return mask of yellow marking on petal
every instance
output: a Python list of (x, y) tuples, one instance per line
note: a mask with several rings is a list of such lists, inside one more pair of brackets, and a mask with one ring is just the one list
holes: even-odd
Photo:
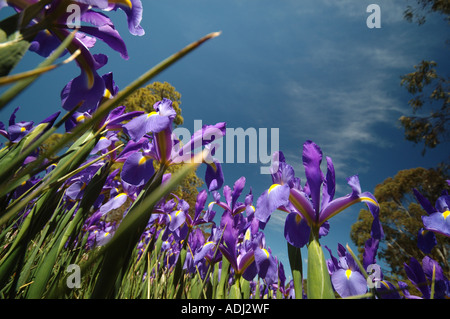
[(447, 211), (443, 212), (443, 216), (445, 220), (449, 215), (450, 217), (450, 210), (445, 210)]
[(146, 163), (149, 158), (149, 157), (144, 156), (139, 160), (138, 165), (144, 165), (142, 164)]
[(213, 201), (208, 204), (208, 208), (214, 205), (216, 203)]
[(270, 192), (274, 189), (279, 186), (282, 186), (279, 184), (275, 184), (271, 185), (268, 191), (268, 194), (270, 194)]
[(250, 240), (251, 238), (251, 233), (250, 228), (248, 228), (245, 234), (244, 239), (245, 240)]
[(298, 225), (300, 223), (302, 219), (301, 215), (297, 214), (296, 213), (295, 220), (295, 221)]
[(182, 211), (183, 210), (178, 210), (175, 214), (175, 216), (178, 216)]
[(126, 195), (124, 196), (128, 195), (125, 193), (121, 193), (117, 195), (116, 194), (115, 199), (116, 199), (120, 197)]
[(366, 201), (370, 202), (378, 207), (379, 207), (379, 204), (371, 198), (369, 197), (358, 197), (344, 206), (340, 208), (341, 209), (335, 211), (331, 214), (327, 218), (326, 220), (322, 221), (320, 225), (321, 225), (327, 220), (328, 220), (344, 210), (353, 205), (357, 203)]
[(26, 185), (27, 180), (26, 180), (22, 182), (21, 185), (22, 186)]
[(100, 140), (104, 140), (108, 138), (104, 137), (103, 135), (100, 139)]
[(92, 70), (90, 69), (85, 69), (88, 81), (88, 88), (89, 90), (92, 89), (92, 88), (94, 84), (94, 74)]
[(379, 205), (376, 201), (369, 197), (361, 197), (360, 200), (363, 201), (368, 201), (377, 206), (378, 208), (379, 206)]
[(350, 277), (352, 273), (353, 272), (349, 269), (348, 268), (345, 272), (345, 274), (348, 280), (349, 280)]
[(215, 163), (213, 162), (207, 164), (212, 167), (215, 173), (216, 171), (217, 173), (217, 167)]
[(159, 151), (160, 157), (161, 155), (160, 161), (163, 165), (165, 163), (170, 159), (165, 157), (167, 157), (167, 144), (166, 137), (164, 131), (162, 131), (157, 133), (156, 134), (156, 138), (158, 141), (158, 145)]
[(103, 96), (104, 98), (108, 98), (108, 99), (112, 97), (112, 94), (109, 89), (105, 89)]
[(26, 131), (26, 128), (25, 127), (21, 127), (20, 131), (22, 132)]
[(122, 4), (128, 6), (130, 8), (132, 8), (132, 4), (131, 0), (110, 0), (107, 2), (112, 3)]
[(104, 237), (106, 237), (111, 233), (108, 232), (107, 231), (104, 235)]
[(381, 281), (380, 282), (388, 289), (390, 289), (389, 285), (383, 280)]
[(209, 241), (205, 243), (204, 246), (208, 245), (209, 244), (214, 244), (214, 242), (213, 241)]
[(147, 114), (147, 118), (149, 118), (149, 117), (154, 115), (158, 115), (158, 112), (151, 112)]
[(85, 116), (84, 115), (80, 115), (76, 118), (76, 122), (80, 122), (84, 120), (85, 118)]
[(289, 196), (289, 201), (293, 204), (295, 208), (299, 210), (306, 219), (309, 225), (313, 225), (314, 223), (314, 222), (309, 215), (306, 210), (295, 197), (291, 192)]
[(269, 258), (270, 255), (269, 252), (265, 249), (264, 248), (262, 249), (264, 253), (265, 253), (267, 258)]

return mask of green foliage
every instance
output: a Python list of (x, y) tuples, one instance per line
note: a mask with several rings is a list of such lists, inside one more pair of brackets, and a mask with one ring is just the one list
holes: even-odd
[(426, 21), (426, 15), (432, 13), (437, 13), (445, 15), (445, 19), (450, 23), (450, 16), (449, 18), (450, 10), (450, 2), (447, 0), (416, 0), (417, 4), (417, 7), (408, 6), (404, 13), (404, 17), (407, 21), (412, 22), (414, 21), (420, 25), (424, 24)]
[[(449, 142), (449, 138), (448, 125), (450, 121), (450, 80), (438, 75), (436, 69), (437, 64), (433, 61), (422, 61), (419, 65), (415, 66), (415, 71), (406, 75), (402, 76), (401, 85), (404, 86), (413, 97), (408, 102), (415, 114), (423, 108), (427, 103), (432, 109), (428, 116), (402, 116), (399, 121), (404, 128), (406, 139), (415, 143), (424, 143), (423, 154), (427, 148), (435, 148), (438, 144)], [(437, 109), (433, 107), (437, 104)]]
[(307, 293), (308, 299), (334, 299), (335, 297), (334, 291), (332, 287), (331, 281), (327, 265), (323, 251), (318, 239), (318, 230), (316, 234), (312, 234), (312, 237), (308, 245), (308, 254), (307, 277), (308, 278)]
[[(417, 236), (419, 229), (424, 226), (420, 217), (427, 214), (417, 202), (412, 191), (414, 187), (434, 204), (436, 200), (444, 189), (449, 189), (446, 180), (448, 176), (438, 169), (415, 168), (398, 172), (393, 178), (389, 177), (375, 188), (374, 194), (380, 205), (380, 218), (385, 234), (385, 238), (381, 243), (378, 256), (389, 265), (393, 274), (403, 274), (403, 263), (411, 257), (421, 260), (425, 255), (417, 247)], [(359, 253), (363, 253), (365, 241), (370, 237), (370, 232), (372, 217), (368, 210), (361, 209), (358, 220), (352, 227), (350, 235), (353, 242), (358, 248)], [(430, 257), (444, 264), (444, 271), (449, 272), (449, 266), (448, 262), (450, 249), (450, 239), (440, 235), (436, 235), (438, 244), (431, 252)]]
[[(84, 163), (105, 129), (98, 125), (105, 116), (139, 87), (206, 41), (217, 36), (219, 33), (211, 33), (164, 60), (134, 81), (113, 98), (104, 101), (90, 119), (76, 127), (71, 134), (58, 135), (54, 134), (72, 112), (68, 113), (50, 129), (32, 132), (18, 143), (8, 145), (0, 151), (1, 182), (0, 187), (0, 202), (2, 206), (0, 213), (0, 241), (2, 248), (0, 255), (0, 298), (83, 298), (94, 297), (101, 298), (121, 296), (127, 298), (133, 297), (150, 296), (150, 290), (145, 291), (141, 283), (146, 269), (158, 264), (160, 256), (148, 263), (138, 263), (133, 267), (129, 267), (139, 251), (136, 246), (152, 212), (152, 206), (180, 185), (181, 181), (194, 171), (200, 162), (197, 157), (193, 164), (186, 164), (175, 173), (166, 185), (160, 187), (161, 178), (167, 167), (159, 168), (121, 222), (114, 236), (106, 245), (94, 250), (84, 250), (88, 234), (82, 228), (86, 221), (110, 171), (110, 162), (106, 161), (86, 187), (83, 197), (67, 206), (67, 202), (62, 200), (65, 189), (60, 186), (81, 168), (85, 168), (94, 162)], [(17, 199), (11, 198), (10, 193), (24, 181), (47, 167), (43, 164), (50, 159), (58, 161), (56, 167), (37, 184)], [(70, 264), (81, 265), (83, 290), (70, 289), (66, 283), (67, 275), (66, 270)], [(19, 94), (30, 82), (28, 78), (25, 85), (14, 86), (2, 96), (2, 106)], [(30, 165), (22, 166), (24, 159), (39, 148), (39, 155)], [(68, 37), (55, 52), (58, 57), (72, 39)], [(59, 151), (64, 151), (60, 157), (52, 157)], [(67, 151), (62, 149), (69, 144)]]
[[(448, 123), (450, 119), (449, 102), (450, 104), (450, 81), (447, 75), (439, 75), (436, 70), (437, 64), (435, 61), (423, 61), (414, 67), (415, 71), (401, 77), (401, 83), (413, 97), (408, 102), (412, 109), (414, 115), (408, 116), (402, 116), (399, 120), (405, 131), (405, 138), (417, 144), (423, 142), (424, 146), (422, 154), (425, 154), (427, 148), (433, 148), (442, 143), (449, 143)], [(426, 15), (433, 13), (439, 13), (443, 15), (446, 21), (450, 23), (450, 2), (447, 0), (417, 0), (418, 7), (414, 8), (410, 6), (404, 11), (404, 18), (411, 23), (414, 19), (420, 25), (424, 24), (426, 20)], [(430, 109), (428, 113), (416, 114), (420, 111), (426, 112), (424, 108), (427, 103)]]

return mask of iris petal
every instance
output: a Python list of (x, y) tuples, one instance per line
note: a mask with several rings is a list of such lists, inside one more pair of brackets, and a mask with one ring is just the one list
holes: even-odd
[(322, 159), (322, 151), (314, 142), (310, 141), (305, 141), (303, 148), (303, 164), (305, 169), (305, 173), (310, 191), (314, 209), (316, 212), (320, 212), (320, 201), (321, 195), (320, 191), (323, 180), (323, 174), (320, 168), (320, 166)]
[(144, 185), (151, 177), (154, 172), (153, 161), (144, 157), (141, 152), (136, 152), (129, 156), (125, 162), (122, 169), (121, 176), (122, 180), (129, 184), (136, 186)]
[(361, 295), (367, 292), (367, 284), (366, 280), (363, 275), (356, 271), (352, 271), (349, 269), (340, 269), (332, 274), (331, 279), (333, 286), (338, 294), (343, 298), (352, 296)]

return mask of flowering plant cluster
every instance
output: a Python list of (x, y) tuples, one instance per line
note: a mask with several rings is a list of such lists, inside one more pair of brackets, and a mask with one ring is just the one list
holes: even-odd
[[(128, 112), (122, 102), (134, 91), (170, 65), (219, 33), (212, 33), (189, 45), (148, 71), (124, 89), (118, 89), (111, 73), (97, 74), (108, 61), (106, 54), (92, 54), (90, 50), (99, 39), (124, 58), (128, 58), (126, 46), (107, 13), (112, 10), (124, 10), (130, 34), (140, 36), (145, 33), (140, 24), (143, 8), (140, 0), (52, 0), (2, 0), (0, 8), (10, 6), (17, 12), (0, 24), (0, 30), (5, 34), (0, 47), (1, 63), (1, 83), (12, 85), (1, 97), (1, 109), (41, 74), (61, 65), (52, 63), (64, 54), (71, 55), (64, 63), (76, 62), (81, 73), (61, 88), (61, 107), (68, 112), (59, 119), (59, 111), (38, 123), (17, 120), (19, 109), (14, 110), (7, 123), (0, 122), (0, 133), (6, 140), (0, 151), (0, 297), (5, 298), (275, 298), (324, 298), (347, 297), (376, 298), (444, 298), (449, 296), (449, 282), (438, 263), (427, 256), (420, 262), (412, 258), (404, 267), (408, 277), (422, 295), (413, 295), (407, 283), (397, 282), (398, 287), (384, 279), (376, 260), (378, 246), (384, 235), (380, 220), (378, 202), (372, 194), (361, 190), (358, 175), (347, 178), (351, 191), (347, 196), (335, 198), (335, 171), (331, 158), (326, 157), (326, 174), (320, 169), (323, 157), (320, 147), (310, 140), (304, 143), (302, 156), (306, 179), (304, 183), (297, 177), (281, 151), (275, 153), (271, 169), (272, 185), (256, 199), (251, 191), (243, 195), (247, 178), (241, 177), (230, 186), (226, 184), (221, 165), (213, 156), (214, 141), (225, 135), (226, 123), (205, 125), (184, 145), (174, 133), (173, 124), (176, 113), (169, 99), (162, 99), (153, 106), (154, 112)], [(373, 216), (371, 238), (367, 241), (362, 264), (350, 249), (338, 244), (337, 259), (327, 246), (330, 258), (326, 260), (320, 239), (328, 234), (332, 217), (357, 203), (365, 203)], [(435, 234), (450, 237), (450, 196), (444, 192), (434, 207), (416, 190), (417, 199), (427, 213), (418, 237), (420, 250), (427, 254), (435, 244)], [(275, 209), (286, 212), (284, 234), (287, 241), (292, 278), (287, 282), (283, 264), (266, 244), (264, 229)], [(183, 198), (172, 193), (182, 180), (200, 165), (206, 165), (205, 176), (206, 189), (199, 190), (194, 208)], [(34, 71), (23, 74), (9, 75), (26, 50), (32, 50), (46, 59)], [(39, 147), (58, 129), (66, 129), (62, 140), (48, 148)], [(77, 7), (81, 25), (72, 33), (68, 7)], [(301, 247), (308, 247), (307, 285), (305, 289)], [(169, 173), (168, 167), (180, 166), (175, 173)], [(79, 273), (69, 273), (75, 266)]]

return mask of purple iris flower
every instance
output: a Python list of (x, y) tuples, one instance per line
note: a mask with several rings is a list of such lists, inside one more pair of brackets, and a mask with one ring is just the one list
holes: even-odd
[[(186, 255), (185, 263), (182, 269), (186, 269), (190, 273), (194, 273), (198, 269), (202, 274), (202, 270), (206, 268), (202, 265), (206, 262), (203, 258), (195, 263), (195, 255), (194, 255), (197, 250), (201, 249), (205, 242), (205, 237), (201, 229), (195, 228), (189, 233), (188, 240), (188, 252)], [(200, 262), (200, 265), (197, 263)], [(203, 279), (203, 274), (202, 277)]]
[(272, 172), (272, 184), (268, 190), (264, 191), (257, 201), (256, 212), (256, 216), (261, 222), (266, 223), (269, 219), (272, 212), (278, 209), (283, 210), (289, 213), (289, 210), (285, 207), (289, 205), (289, 199), (290, 189), (295, 176), (293, 168), (284, 161), (284, 156), (282, 152), (278, 152), (279, 161), (272, 167), (276, 166), (276, 170)]
[(219, 200), (214, 203), (230, 212), (232, 216), (234, 216), (244, 211), (247, 207), (245, 203), (237, 202), (237, 201), (241, 194), (245, 186), (246, 181), (245, 177), (240, 177), (235, 183), (233, 187), (233, 191), (227, 184), (223, 188), (223, 194), (225, 198), (226, 202), (223, 202)]
[(5, 125), (0, 121), (0, 134), (7, 138), (11, 143), (17, 143), (31, 131), (33, 127), (34, 122), (30, 121), (31, 122), (26, 122), (22, 121), (16, 123), (16, 112), (20, 109), (17, 107), (10, 116), (8, 129), (6, 131)]
[(96, 71), (107, 63), (104, 59), (105, 55), (96, 55), (92, 56), (86, 49), (80, 51), (85, 53), (86, 56), (83, 65), (79, 63), (81, 70), (81, 74), (68, 82), (61, 92), (62, 107), (69, 111), (76, 107), (78, 112), (84, 112), (97, 109), (98, 106), (104, 96), (105, 90), (105, 84), (103, 78)]
[(185, 200), (180, 200), (177, 206), (176, 210), (172, 211), (168, 216), (169, 216), (169, 222), (168, 229), (172, 232), (174, 232), (182, 227), (186, 221), (186, 216), (188, 215), (189, 205)]
[[(63, 108), (70, 111), (75, 107), (79, 107), (78, 111), (82, 112), (96, 108), (102, 99), (105, 87), (105, 82), (97, 73), (98, 69), (106, 63), (105, 59), (101, 62), (91, 54), (89, 50), (95, 43), (97, 38), (106, 43), (109, 47), (118, 52), (124, 59), (128, 59), (128, 55), (126, 45), (110, 19), (101, 12), (96, 11), (93, 9), (110, 10), (122, 9), (126, 13), (130, 32), (135, 35), (142, 35), (143, 31), (139, 24), (142, 17), (142, 3), (138, 0), (134, 1), (76, 1), (80, 12), (80, 25), (77, 33), (67, 50), (73, 53), (80, 49), (80, 54), (76, 57), (76, 61), (82, 73), (66, 85), (61, 94)], [(61, 7), (69, 2), (57, 0), (45, 7), (43, 11), (32, 21), (33, 25), (43, 19), (50, 23), (47, 29), (38, 32), (29, 49), (45, 57), (49, 55), (70, 32), (71, 26), (69, 26), (71, 11)], [(30, 0), (12, 0), (7, 3), (20, 12), (36, 1)], [(57, 16), (53, 13), (60, 12)], [(54, 19), (49, 22), (49, 18)]]
[(213, 265), (218, 262), (222, 259), (222, 253), (217, 248), (222, 237), (222, 230), (217, 228), (215, 224), (213, 224), (211, 230), (211, 234), (205, 243), (196, 249), (194, 260), (194, 264), (199, 263), (202, 259), (206, 260), (209, 264)]
[(435, 282), (434, 298), (441, 299), (450, 297), (450, 282), (445, 276), (443, 271), (439, 264), (434, 260), (427, 256), (425, 256), (422, 261), (422, 266), (415, 258), (411, 257), (409, 264), (404, 263), (404, 268), (408, 278), (411, 282), (422, 294), (422, 296), (415, 296), (408, 294), (407, 285), (402, 285), (406, 297), (410, 299), (423, 298), (428, 300), (431, 296), (431, 283), (434, 272)]
[(143, 114), (135, 118), (124, 125), (124, 130), (131, 139), (136, 142), (140, 140), (143, 136), (150, 132), (158, 133), (164, 130), (171, 130), (173, 121), (176, 116), (176, 113), (172, 106), (172, 101), (165, 98), (161, 101), (159, 101), (154, 104), (153, 107), (155, 111), (147, 114)]
[(136, 199), (139, 188), (135, 187), (124, 182), (122, 182), (122, 186), (123, 190), (119, 193), (114, 189), (111, 193), (112, 196), (109, 201), (102, 205), (99, 210), (103, 216), (112, 211), (118, 209), (124, 205), (127, 201), (132, 202)]
[(214, 191), (220, 189), (224, 182), (224, 177), (221, 164), (220, 163), (217, 159), (213, 159), (213, 162), (208, 163), (206, 168), (205, 175), (205, 181), (208, 186), (208, 190), (210, 191)]
[(142, 18), (143, 8), (141, 0), (120, 0), (116, 1), (108, 1), (115, 3), (109, 5), (108, 10), (115, 10), (119, 9), (123, 11), (127, 16), (128, 28), (130, 33), (137, 36), (141, 36), (145, 34), (145, 31), (140, 24)]
[(333, 286), (337, 293), (343, 298), (351, 296), (361, 295), (367, 292), (367, 282), (353, 258), (342, 245), (338, 244), (338, 259), (333, 256), (331, 250), (325, 246), (325, 248), (330, 252), (331, 260), (327, 261), (329, 273), (330, 273)]
[(195, 207), (194, 217), (192, 218), (189, 214), (185, 214), (186, 222), (188, 226), (192, 229), (193, 227), (207, 223), (212, 222), (215, 215), (215, 213), (212, 214), (206, 213), (202, 216), (201, 215), (205, 206), (206, 201), (208, 195), (206, 190), (203, 190), (198, 193), (196, 202)]
[(239, 240), (240, 231), (234, 226), (234, 220), (229, 211), (225, 211), (221, 220), (221, 226), (223, 230), (223, 242), (218, 246), (222, 254), (229, 262), (233, 269), (236, 276), (241, 276), (248, 281), (252, 280), (257, 273), (257, 270), (254, 264), (255, 257), (254, 252), (251, 246), (251, 239), (248, 235), (241, 244)]
[(426, 229), (445, 236), (450, 237), (450, 195), (444, 191), (442, 195), (437, 200), (434, 208), (431, 204), (420, 192), (414, 189), (414, 193), (417, 200), (421, 205), (428, 215), (426, 216), (422, 216), (422, 220), (425, 228)]
[(113, 236), (116, 229), (116, 226), (109, 223), (101, 223), (101, 225), (91, 227), (89, 235), (87, 240), (87, 244), (91, 249), (95, 247), (99, 247), (105, 245)]
[(433, 231), (429, 231), (423, 228), (420, 228), (418, 232), (417, 239), (417, 245), (420, 250), (425, 254), (430, 254), (433, 248), (437, 245), (437, 241), (435, 233)]
[[(347, 180), (348, 184), (352, 189), (352, 193), (345, 196), (334, 199), (335, 187), (335, 178), (334, 167), (331, 158), (327, 157), (327, 173), (325, 177), (320, 168), (322, 160), (322, 152), (318, 146), (311, 141), (306, 141), (303, 148), (303, 164), (304, 164), (309, 196), (306, 196), (307, 192), (295, 188), (291, 188), (290, 197), (291, 202), (308, 222), (311, 227), (319, 227), (329, 219), (350, 206), (357, 203), (362, 202), (366, 203), (375, 220), (378, 220), (379, 206), (374, 196), (368, 192), (361, 193), (358, 175), (351, 176)], [(372, 231), (372, 237), (379, 239), (382, 235), (382, 230), (380, 224), (373, 224)], [(321, 196), (321, 186), (323, 191)]]
[(136, 152), (131, 154), (126, 160), (123, 166), (121, 173), (121, 177), (123, 181), (132, 185), (136, 186), (140, 186), (146, 184), (154, 174), (153, 158), (147, 154), (151, 152), (146, 153), (144, 150), (144, 153), (140, 152)]
[(84, 190), (89, 182), (98, 170), (98, 169), (105, 164), (101, 162), (97, 162), (87, 167), (66, 181), (65, 187), (67, 187), (66, 191), (66, 195), (71, 201), (75, 201), (81, 199), (84, 193)]
[(363, 260), (362, 264), (364, 268), (364, 269), (368, 269), (369, 265), (377, 264), (376, 263), (376, 256), (380, 241), (378, 239), (370, 238), (366, 240), (365, 245), (363, 256)]
[[(172, 106), (172, 102), (168, 99), (156, 102), (154, 106), (155, 111), (148, 114), (143, 114), (134, 118), (123, 126), (124, 131), (131, 139), (132, 145), (127, 150), (127, 155), (121, 154), (119, 158), (125, 158), (124, 169), (121, 176), (127, 182), (134, 185), (145, 184), (153, 174), (153, 167), (149, 165), (145, 167), (141, 165), (147, 161), (156, 160), (160, 163), (167, 166), (181, 163), (185, 160), (192, 160), (194, 157), (192, 146), (199, 144), (208, 146), (213, 140), (208, 138), (211, 134), (215, 134), (216, 138), (221, 138), (225, 133), (225, 123), (219, 123), (215, 125), (209, 125), (202, 127), (202, 129), (194, 133), (189, 142), (185, 145), (181, 146), (172, 133), (172, 126), (176, 113)], [(223, 175), (220, 163), (216, 161), (208, 162), (203, 159), (204, 162), (211, 167), (206, 169), (206, 182), (210, 191), (220, 188), (223, 182)], [(151, 133), (152, 142), (146, 142), (141, 140)], [(137, 148), (139, 149), (137, 155), (130, 153)], [(204, 158), (211, 158), (209, 155)]]
[(288, 212), (285, 225), (285, 236), (289, 243), (297, 247), (302, 247), (308, 242), (310, 230), (314, 229), (320, 236), (325, 236), (329, 229), (328, 219), (350, 206), (360, 202), (366, 202), (374, 218), (372, 226), (372, 237), (381, 239), (383, 232), (378, 218), (379, 210), (378, 203), (372, 194), (368, 192), (361, 193), (358, 177), (356, 175), (347, 179), (349, 185), (352, 189), (352, 193), (346, 196), (334, 199), (335, 189), (335, 172), (331, 158), (327, 157), (327, 175), (323, 174), (320, 167), (322, 160), (322, 151), (313, 141), (305, 141), (303, 148), (303, 163), (307, 181), (305, 186), (301, 187), (299, 179), (295, 177), (293, 168), (285, 162), (282, 152), (277, 153), (278, 160), (276, 169), (273, 169), (272, 175), (273, 185), (262, 194), (257, 202), (256, 217), (265, 224), (274, 210), (279, 209)]
[[(272, 254), (270, 250), (266, 247), (264, 234), (262, 232), (258, 232), (254, 237), (253, 244), (254, 256), (257, 272), (260, 278), (263, 278), (267, 285), (272, 285), (278, 283), (278, 267), (276, 258)], [(251, 236), (249, 234), (250, 229), (248, 229), (247, 236)]]

